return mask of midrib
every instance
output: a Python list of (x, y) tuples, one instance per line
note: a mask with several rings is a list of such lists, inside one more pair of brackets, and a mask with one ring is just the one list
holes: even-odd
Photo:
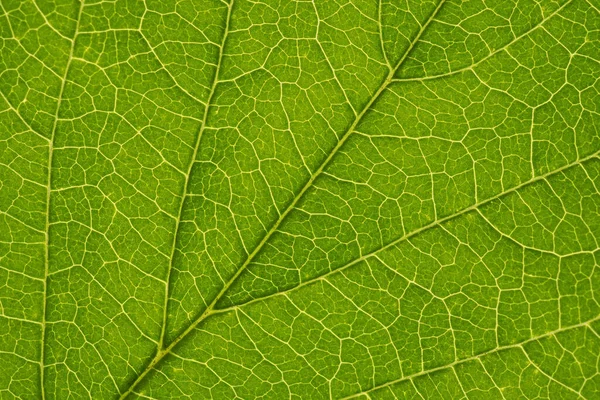
[[(360, 123), (372, 106), (392, 82), (395, 74), (402, 65), (418, 41), (444, 4), (446, 0), (441, 0), (421, 28), (394, 68), (391, 68), (383, 82), (363, 108), (329, 154), (282, 213), (262, 239), (231, 278), (227, 281), (202, 314), (188, 325), (189, 326), (165, 348), (159, 350), (153, 359), (148, 365), (136, 378), (120, 398), (123, 399), (132, 394), (135, 388), (154, 367), (182, 340), (213, 312), (214, 307), (245, 269), (250, 265), (254, 258), (277, 230), (281, 224), (308, 190), (341, 148)], [(165, 302), (165, 314), (160, 343), (164, 345), (164, 338), (166, 326), (166, 315), (167, 311)], [(180, 212), (177, 224), (179, 226), (184, 199), (182, 199)], [(227, 23), (229, 24), (233, 2), (230, 5)], [(216, 74), (211, 99), (217, 83), (218, 76)], [(207, 111), (210, 110), (210, 99), (207, 103)], [(186, 187), (189, 180), (189, 172), (186, 181)], [(199, 139), (195, 151), (197, 152), (199, 145)], [(216, 68), (220, 69), (221, 61)], [(187, 188), (183, 198), (187, 195)], [(177, 231), (174, 236), (176, 242)], [(222, 42), (225, 43), (226, 36)], [(167, 282), (167, 293), (169, 284)], [(193, 159), (190, 168), (194, 161)], [(221, 50), (220, 59), (222, 55)]]
[[(394, 75), (404, 63), (413, 49), (444, 4), (446, 0), (441, 0), (432, 12), (398, 62), (395, 67), (391, 68), (388, 75), (345, 132), (332, 150), (273, 224), (254, 249), (246, 258), (244, 262), (213, 299), (202, 314), (190, 323), (167, 347), (159, 348), (155, 356), (145, 368), (130, 385), (120, 398), (123, 399), (133, 392), (137, 386), (153, 368), (202, 322), (211, 315), (218, 314), (242, 306), (238, 305), (215, 311), (215, 306), (239, 277), (247, 268), (291, 212), (295, 209), (297, 204), (333, 159), (383, 92), (392, 84), (402, 80), (394, 79)], [(343, 270), (396, 244), (444, 222), (457, 217), (516, 190), (572, 167), (592, 158), (598, 157), (599, 151), (592, 155), (530, 180), (492, 197), (461, 210), (456, 213), (437, 220), (387, 244), (324, 275), (301, 284), (283, 292), (280, 292), (249, 301), (245, 305), (297, 289), (316, 280)], [(210, 95), (206, 105), (202, 124), (197, 139), (192, 159), (186, 175), (184, 195), (180, 204), (180, 208), (173, 240), (164, 306), (163, 324), (161, 332), (160, 345), (163, 346), (166, 333), (168, 290), (176, 242), (192, 167), (199, 149), (201, 136), (205, 128), (215, 90), (219, 82), (218, 77), (223, 57), (224, 45), (226, 41), (233, 5), (233, 0), (229, 7), (227, 19), (227, 29), (225, 30), (214, 80)], [(532, 32), (567, 6), (573, 0), (569, 0), (528, 30), (517, 36), (500, 48), (496, 49), (475, 64), (477, 65), (491, 57)], [(458, 73), (473, 67), (471, 66), (454, 72)]]

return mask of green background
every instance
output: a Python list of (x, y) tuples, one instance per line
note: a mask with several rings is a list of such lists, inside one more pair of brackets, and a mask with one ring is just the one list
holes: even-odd
[(4, 0), (0, 1), (0, 399), (133, 398), (346, 398), (600, 398), (600, 5), (597, 0), (437, 0), (196, 0), (36, 1)]

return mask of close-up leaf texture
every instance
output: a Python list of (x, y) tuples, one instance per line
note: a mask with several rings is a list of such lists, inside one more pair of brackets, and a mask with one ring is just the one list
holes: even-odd
[(600, 399), (600, 1), (589, 0), (0, 0), (0, 399), (341, 399)]

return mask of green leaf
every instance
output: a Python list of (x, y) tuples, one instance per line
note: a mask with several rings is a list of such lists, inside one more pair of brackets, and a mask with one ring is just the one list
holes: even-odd
[(0, 2), (0, 399), (126, 398), (449, 398), (600, 398), (600, 5), (597, 0), (179, 0), (4, 0)]

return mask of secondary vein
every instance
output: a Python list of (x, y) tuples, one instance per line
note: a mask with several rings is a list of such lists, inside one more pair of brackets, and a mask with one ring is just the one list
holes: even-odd
[(162, 349), (166, 332), (167, 318), (167, 311), (171, 273), (173, 267), (175, 250), (185, 202), (191, 175), (191, 171), (199, 150), (202, 136), (206, 127), (207, 121), (211, 106), (219, 81), (220, 68), (221, 68), (225, 44), (229, 31), (230, 19), (233, 6), (233, 0), (228, 6), (228, 8), (225, 27), (219, 51), (217, 63), (210, 92), (207, 101), (205, 105), (203, 118), (197, 135), (193, 153), (186, 173), (183, 187), (184, 193), (181, 199), (179, 208), (176, 220), (175, 231), (171, 245), (170, 259), (169, 267), (167, 271), (167, 276), (163, 309), (164, 313), (163, 315), (162, 326), (158, 349), (159, 351)]
[(593, 159), (600, 157), (600, 150), (581, 159), (565, 165), (557, 169), (524, 182), (507, 190), (472, 205), (464, 208), (444, 217), (437, 219), (426, 225), (407, 233), (402, 236), (392, 240), (386, 244), (350, 261), (343, 265), (317, 277), (312, 278), (286, 290), (267, 295), (239, 304), (233, 306), (212, 311), (211, 314), (221, 314), (249, 304), (255, 303), (273, 297), (286, 294), (308, 285), (318, 280), (322, 280), (330, 276), (341, 272), (355, 265), (372, 257), (376, 257), (380, 253), (393, 247), (419, 234), (441, 225), (444, 223), (457, 218), (472, 211), (477, 210), (481, 207), (532, 184), (545, 180), (564, 171), (584, 163)]
[(50, 200), (52, 189), (52, 170), (54, 141), (58, 123), (59, 113), (66, 84), (67, 78), (73, 58), (76, 40), (78, 34), (80, 22), (85, 0), (81, 0), (76, 21), (73, 37), (61, 85), (59, 91), (55, 113), (48, 148), (47, 181), (46, 206), (45, 239), (44, 269), (42, 317), (41, 332), (40, 373), (40, 384), (42, 400), (45, 400), (44, 373), (46, 330), (47, 298), (47, 294), (49, 271), (49, 248), (50, 236), (49, 232), (50, 222)]
[(498, 347), (470, 357), (454, 361), (453, 363), (448, 364), (433, 368), (381, 384), (364, 391), (342, 398), (344, 400), (356, 398), (364, 394), (372, 392), (404, 381), (411, 380), (415, 378), (442, 370), (454, 367), (461, 364), (481, 358), (485, 356), (509, 349), (520, 348), (524, 350), (523, 346), (529, 343), (559, 334), (559, 333), (585, 327), (589, 328), (591, 324), (599, 320), (600, 320), (600, 317), (597, 317), (581, 323), (549, 332), (530, 338), (519, 343), (512, 344)]
[(534, 26), (515, 37), (507, 43), (491, 52), (486, 56), (468, 66), (451, 71), (435, 75), (418, 77), (400, 78), (395, 78), (393, 82), (408, 82), (415, 81), (419, 82), (447, 77), (457, 75), (463, 72), (472, 70), (476, 67), (500, 52), (505, 50), (514, 43), (522, 39), (527, 36), (538, 28), (569, 5), (574, 0), (568, 0), (545, 18), (543, 18), (536, 24)]
[(230, 22), (233, 6), (233, 0), (227, 6), (227, 12), (226, 23), (219, 49), (218, 58), (211, 88), (208, 98), (205, 104), (204, 112), (200, 126), (197, 135), (192, 156), (185, 175), (185, 180), (183, 185), (184, 191), (180, 204), (176, 220), (175, 229), (175, 233), (172, 240), (165, 289), (163, 305), (163, 315), (161, 327), (161, 331), (156, 353), (151, 361), (129, 386), (125, 392), (121, 395), (121, 399), (128, 397), (147, 374), (165, 355), (164, 343), (166, 332), (168, 312), (168, 302), (170, 294), (170, 282), (173, 266), (177, 240), (182, 218), (186, 196), (191, 176), (191, 171), (197, 156), (200, 147), (201, 139), (205, 130), (212, 103), (219, 81), (219, 76), (222, 63), (225, 45), (229, 31)]

